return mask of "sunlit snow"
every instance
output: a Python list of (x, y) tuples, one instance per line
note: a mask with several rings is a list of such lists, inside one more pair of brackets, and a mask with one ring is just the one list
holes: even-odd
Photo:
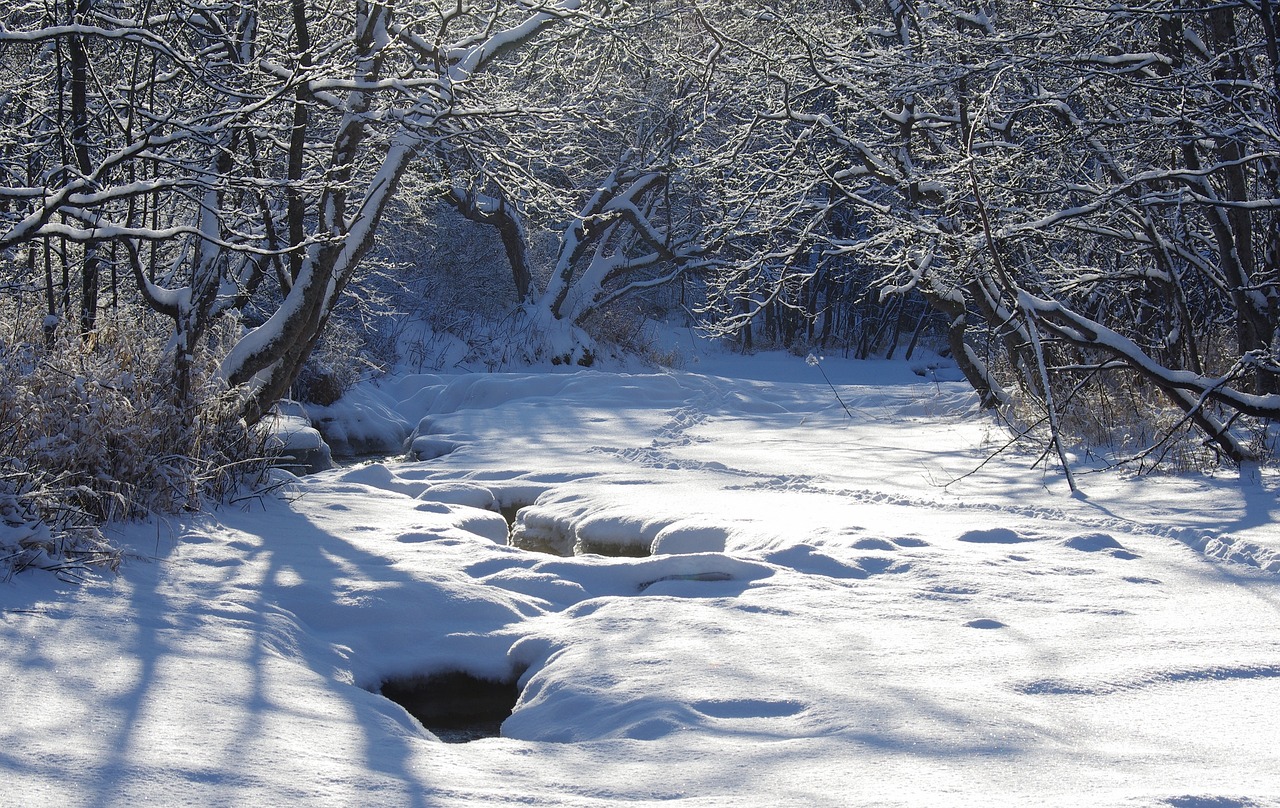
[[(986, 805), (1280, 805), (1280, 539), (1276, 477), (1080, 475), (1086, 497), (1070, 498), (1059, 471), (1035, 466), (1036, 446), (995, 455), (1008, 435), (944, 363), (824, 360), (820, 370), (789, 354), (745, 358), (704, 352), (675, 372), (574, 371), (399, 377), (363, 392), (362, 418), (345, 435), (406, 436), (421, 461), (387, 460), (334, 469), (199, 517), (129, 527), (133, 557), (119, 575), (71, 585), (31, 572), (0, 585), (2, 803), (14, 805), (641, 805), (661, 802), (703, 806)], [(519, 675), (520, 699), (498, 737), (446, 745), (376, 690), (387, 678), (453, 671), (496, 680)]]

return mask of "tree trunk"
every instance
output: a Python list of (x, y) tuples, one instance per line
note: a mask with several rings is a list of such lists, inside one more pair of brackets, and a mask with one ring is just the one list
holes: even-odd
[(947, 318), (947, 337), (949, 349), (960, 370), (978, 395), (982, 408), (994, 409), (1010, 403), (1008, 394), (991, 375), (989, 367), (969, 345), (967, 331), (967, 307), (960, 293), (954, 290), (949, 294), (936, 289), (930, 282), (921, 285), (921, 291), (932, 306)]
[[(88, 56), (82, 36), (73, 33), (68, 40), (71, 104), (71, 143), (78, 170), (84, 177), (94, 172), (90, 149), (88, 97), (89, 67)], [(80, 329), (82, 337), (87, 339), (96, 326), (100, 280), (100, 258), (98, 242), (90, 241), (84, 244), (81, 285)], [(78, 0), (75, 9), (75, 23), (87, 25), (92, 0)]]
[[(289, 141), (287, 175), (288, 183), (286, 187), (288, 243), (290, 250), (288, 259), (289, 273), (288, 282), (296, 280), (301, 270), (304, 257), (302, 248), (305, 238), (305, 225), (306, 205), (301, 186), (306, 150), (306, 138), (309, 119), (309, 106), (312, 100), (308, 86), (305, 82), (300, 82), (295, 92)], [(305, 72), (312, 67), (311, 44), (304, 0), (290, 0), (298, 53), (297, 58), (298, 69)]]
[(511, 269), (513, 284), (518, 302), (529, 302), (531, 296), (533, 275), (528, 251), (527, 238), (523, 222), (517, 210), (501, 195), (489, 198), (488, 210), (482, 207), (476, 194), (454, 188), (447, 194), (447, 199), (468, 220), (493, 227), (497, 230)]

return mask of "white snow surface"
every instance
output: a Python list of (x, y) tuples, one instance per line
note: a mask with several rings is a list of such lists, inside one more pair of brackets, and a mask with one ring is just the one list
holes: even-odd
[[(1275, 472), (1250, 476), (1081, 474), (1086, 497), (1070, 498), (1058, 471), (1034, 468), (1034, 448), (992, 455), (1008, 436), (939, 363), (824, 361), (819, 369), (784, 355), (702, 357), (683, 372), (575, 372), (399, 377), (378, 393), (431, 460), (380, 462), (322, 472), (206, 515), (127, 527), (121, 537), (135, 553), (119, 573), (70, 584), (30, 571), (0, 585), (0, 763), (3, 805), (697, 806), (1000, 805), (1280, 806), (1280, 536)], [(462, 670), (488, 679), (520, 675), (521, 697), (498, 737), (447, 745), (376, 690), (387, 677)], [(583, 554), (562, 557), (506, 546), (507, 515), (518, 509), (516, 540)], [(654, 551), (644, 559), (593, 554)], [(818, 372), (834, 381), (849, 415)]]

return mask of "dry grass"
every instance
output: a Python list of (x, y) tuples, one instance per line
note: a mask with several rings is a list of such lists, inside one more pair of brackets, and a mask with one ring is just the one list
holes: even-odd
[(107, 314), (91, 340), (58, 330), (48, 336), (36, 319), (12, 308), (0, 315), (0, 563), (10, 572), (35, 566), (64, 572), (94, 564), (115, 568), (120, 554), (103, 539), (100, 524), (204, 507), (206, 503), (223, 500), (266, 469), (261, 437), (246, 429), (239, 417), (237, 398), (216, 383), (211, 364), (199, 369), (196, 412), (184, 414), (173, 401), (172, 360), (166, 351), (167, 335), (147, 332), (142, 318)]

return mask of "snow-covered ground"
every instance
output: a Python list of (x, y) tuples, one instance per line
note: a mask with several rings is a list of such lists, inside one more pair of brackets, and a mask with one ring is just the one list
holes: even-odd
[[(1009, 452), (987, 459), (1006, 437), (963, 385), (923, 363), (823, 361), (850, 416), (812, 364), (780, 356), (706, 357), (672, 373), (570, 372), (398, 377), (367, 397), (382, 414), (350, 431), (379, 431), (388, 412), (408, 423), (421, 462), (383, 462), (332, 470), (206, 516), (130, 528), (125, 538), (137, 554), (118, 575), (71, 586), (34, 572), (0, 585), (0, 805), (129, 805), (611, 806), (674, 802), (688, 806), (1069, 805), (1251, 806), (1280, 804), (1280, 535), (1276, 477), (1081, 475), (1087, 497), (1070, 498), (1058, 472), (1031, 468), (1034, 456)], [(460, 670), (491, 679), (520, 675), (521, 696), (500, 737), (446, 745), (374, 690), (388, 677)], [(564, 557), (508, 546), (505, 517), (519, 508), (513, 536), (521, 546), (653, 555), (639, 559), (589, 553)]]

